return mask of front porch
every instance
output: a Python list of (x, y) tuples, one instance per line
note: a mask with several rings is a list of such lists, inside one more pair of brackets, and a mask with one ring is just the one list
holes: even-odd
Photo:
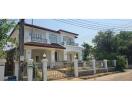
[(70, 51), (66, 51), (65, 49), (55, 48), (42, 47), (34, 46), (29, 46), (25, 45), (24, 48), (25, 49), (24, 56), (26, 60), (29, 59), (33, 59), (34, 63), (38, 65), (40, 68), (41, 64), (41, 60), (43, 59), (43, 54), (46, 54), (46, 56), (48, 60), (48, 68), (62, 67), (64, 66), (64, 62), (72, 62), (74, 61), (74, 57), (75, 55), (79, 56), (79, 53), (78, 52)]

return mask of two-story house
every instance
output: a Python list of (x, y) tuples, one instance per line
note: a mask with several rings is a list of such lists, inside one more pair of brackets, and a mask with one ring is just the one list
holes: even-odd
[[(75, 43), (75, 39), (78, 38), (78, 34), (70, 32), (63, 30), (59, 30), (57, 31), (50, 29), (38, 26), (25, 23), (24, 26), (24, 55), (25, 59), (33, 58), (34, 62), (40, 63), (43, 57), (44, 52), (45, 53), (48, 60), (48, 66), (50, 66), (52, 68), (57, 65), (61, 65), (63, 61), (67, 61), (72, 62), (74, 60), (74, 56), (77, 55), (79, 60), (82, 60), (82, 48), (77, 45), (79, 44)], [(16, 39), (17, 42), (19, 38), (19, 30), (16, 28), (15, 27), (10, 36), (13, 38), (17, 38)]]

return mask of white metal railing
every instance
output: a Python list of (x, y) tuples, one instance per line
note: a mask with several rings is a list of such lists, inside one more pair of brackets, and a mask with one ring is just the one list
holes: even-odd
[(31, 37), (31, 41), (34, 42), (43, 43), (47, 43), (47, 39), (43, 38), (41, 38)]
[(80, 44), (73, 42), (61, 42), (61, 45), (69, 45), (74, 46), (78, 46)]

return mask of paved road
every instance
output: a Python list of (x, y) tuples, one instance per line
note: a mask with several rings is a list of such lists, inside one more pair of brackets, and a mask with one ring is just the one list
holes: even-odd
[(132, 69), (128, 69), (130, 70), (126, 70), (126, 72), (118, 73), (104, 76), (96, 78), (97, 79), (87, 79), (93, 81), (91, 80), (103, 81), (132, 81)]

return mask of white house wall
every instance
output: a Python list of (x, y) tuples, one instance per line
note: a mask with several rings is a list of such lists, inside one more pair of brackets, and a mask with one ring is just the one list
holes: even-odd
[[(31, 42), (31, 35), (30, 34), (33, 30), (33, 33), (38, 33), (43, 34), (42, 37), (43, 38), (47, 39), (47, 42), (50, 43), (49, 37), (50, 33), (52, 35), (53, 34), (57, 36), (57, 43), (59, 43), (63, 42), (63, 37), (65, 36), (73, 39), (74, 43), (75, 41), (75, 35), (73, 34), (68, 33), (64, 32), (61, 32), (60, 34), (53, 32), (45, 30), (34, 28), (32, 30), (32, 27), (26, 26), (25, 25), (24, 30), (25, 28), (24, 39), (25, 44), (27, 42)], [(80, 59), (82, 59), (82, 48), (78, 46), (66, 45), (63, 46), (66, 48), (63, 53), (63, 56), (59, 57), (64, 59), (63, 60), (67, 59), (66, 53), (69, 52), (76, 52), (81, 56)], [(13, 34), (12, 33), (12, 37), (14, 37), (18, 40), (17, 41), (19, 40), (19, 33), (18, 35), (19, 31), (20, 30), (15, 30)], [(32, 49), (34, 48), (32, 47), (31, 47)], [(52, 49), (51, 47), (50, 49)], [(41, 50), (41, 47), (40, 48)]]

